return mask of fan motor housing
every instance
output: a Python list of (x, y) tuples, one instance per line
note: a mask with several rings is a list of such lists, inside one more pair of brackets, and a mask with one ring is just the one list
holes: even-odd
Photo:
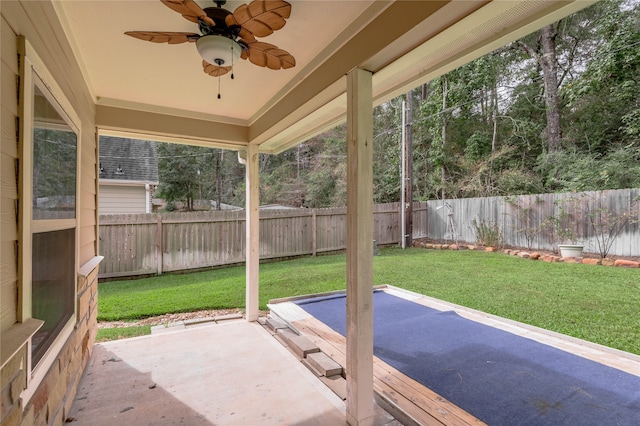
[(231, 12), (221, 7), (210, 7), (204, 9), (206, 15), (215, 22), (215, 26), (211, 26), (201, 20), (199, 22), (200, 29), (203, 35), (215, 34), (216, 35), (222, 35), (233, 39), (237, 38), (241, 29), (241, 26), (237, 25), (228, 26), (226, 22), (226, 17), (232, 14)]

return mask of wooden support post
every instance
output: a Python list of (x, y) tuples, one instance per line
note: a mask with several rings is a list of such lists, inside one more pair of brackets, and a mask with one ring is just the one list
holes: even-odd
[(373, 140), (372, 73), (361, 69), (355, 69), (348, 74), (347, 79), (347, 267), (346, 358), (347, 388), (346, 421), (352, 425), (372, 425), (374, 412), (373, 375), (373, 302), (372, 298), (373, 272)]
[(257, 321), (259, 313), (259, 214), (259, 154), (257, 145), (249, 145), (247, 148), (246, 169), (246, 243), (245, 247), (246, 265), (246, 317), (247, 321)]

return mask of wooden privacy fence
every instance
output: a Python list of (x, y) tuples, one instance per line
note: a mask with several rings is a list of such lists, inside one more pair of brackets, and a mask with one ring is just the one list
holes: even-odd
[[(426, 218), (428, 225), (426, 235), (429, 239), (472, 243), (476, 242), (475, 224), (493, 227), (499, 231), (504, 245), (544, 250), (554, 250), (557, 246), (558, 240), (553, 228), (542, 226), (549, 216), (560, 217), (561, 208), (564, 204), (567, 215), (562, 226), (574, 230), (579, 240), (584, 246), (585, 252), (598, 253), (599, 230), (590, 225), (589, 214), (597, 220), (611, 218), (627, 213), (636, 218), (640, 215), (640, 189), (628, 189), (576, 193), (544, 194), (504, 197), (497, 197), (439, 200), (428, 201)], [(624, 256), (640, 256), (640, 224), (632, 219), (622, 230), (611, 246), (610, 254)]]
[[(434, 240), (476, 243), (475, 225), (492, 227), (499, 232), (504, 245), (554, 251), (558, 242), (553, 230), (542, 225), (549, 216), (558, 216), (562, 200), (576, 200), (563, 226), (574, 228), (587, 252), (597, 253), (597, 230), (590, 226), (586, 214), (601, 211), (615, 216), (626, 213), (640, 217), (640, 188), (594, 192), (458, 199), (413, 203), (413, 238), (425, 237)], [(185, 213), (117, 215), (100, 215), (100, 254), (105, 257), (100, 266), (100, 278), (132, 276), (240, 263), (245, 261), (245, 211), (240, 210)], [(260, 210), (260, 259), (268, 259), (315, 254), (346, 249), (346, 208), (318, 209)], [(374, 238), (379, 245), (400, 244), (400, 203), (374, 205)], [(623, 228), (611, 247), (609, 254), (624, 256), (640, 256), (640, 223), (631, 221)]]
[[(99, 278), (133, 276), (240, 263), (245, 261), (245, 210), (179, 213), (106, 215), (100, 215), (100, 254), (105, 257), (100, 266)], [(346, 208), (330, 208), (326, 209), (302, 209), (260, 210), (260, 259), (282, 258), (341, 250), (346, 249)], [(374, 238), (377, 244), (384, 245), (400, 243), (400, 202), (374, 205)], [(413, 236), (417, 238), (426, 236), (426, 203), (413, 203)]]

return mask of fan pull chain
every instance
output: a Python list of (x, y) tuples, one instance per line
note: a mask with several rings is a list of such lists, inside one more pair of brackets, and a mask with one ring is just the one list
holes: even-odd
[(218, 93), (217, 98), (220, 99), (221, 99), (220, 86), (221, 88), (220, 80), (221, 82), (221, 75), (219, 72), (218, 77)]
[(234, 48), (232, 43), (231, 48), (231, 75), (231, 79), (234, 79), (234, 71), (233, 73), (234, 59), (233, 50)]

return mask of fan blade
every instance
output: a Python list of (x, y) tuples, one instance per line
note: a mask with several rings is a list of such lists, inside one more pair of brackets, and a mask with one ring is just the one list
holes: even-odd
[(195, 1), (191, 0), (161, 0), (162, 3), (173, 10), (179, 13), (186, 19), (197, 24), (200, 18), (202, 20), (211, 26), (215, 26), (215, 23)]
[(266, 67), (275, 70), (293, 68), (296, 63), (294, 57), (290, 54), (274, 45), (262, 42), (255, 41), (247, 44), (249, 47), (247, 56), (250, 61), (254, 64), (262, 67)]
[(223, 75), (231, 71), (232, 67), (222, 67), (212, 64), (209, 63), (203, 60), (202, 63), (204, 72), (211, 76), (216, 77)]
[(166, 32), (144, 31), (129, 31), (124, 33), (135, 38), (156, 43), (178, 44), (188, 42), (194, 42), (201, 36), (195, 33), (183, 32)]
[(252, 33), (247, 30), (243, 28), (242, 27), (238, 35), (239, 39), (243, 41), (247, 44), (256, 41), (255, 37)]
[(291, 11), (291, 4), (282, 0), (254, 0), (248, 5), (241, 5), (230, 15), (226, 16), (226, 22), (228, 26), (235, 25), (240, 25), (244, 29), (250, 32), (257, 37), (264, 37), (270, 35), (276, 30), (281, 29), (286, 23), (286, 19), (289, 18)]

